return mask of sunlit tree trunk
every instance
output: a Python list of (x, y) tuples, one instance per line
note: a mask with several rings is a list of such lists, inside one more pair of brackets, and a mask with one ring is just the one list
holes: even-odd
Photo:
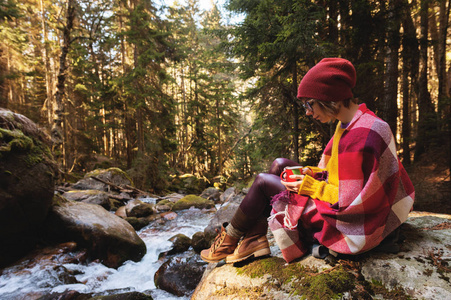
[(63, 156), (63, 168), (66, 164), (64, 157), (64, 138), (65, 134), (63, 126), (64, 126), (64, 101), (66, 73), (67, 69), (66, 60), (71, 42), (71, 37), (70, 37), (75, 17), (75, 0), (69, 0), (67, 4), (67, 20), (63, 30), (63, 43), (61, 48), (59, 73), (57, 79), (57, 89), (55, 95), (55, 100), (53, 110), (53, 122), (51, 131), (51, 135), (53, 142), (56, 147), (62, 146)]
[(403, 105), (402, 132), (403, 163), (407, 165), (411, 164), (411, 155), (410, 146), (412, 130), (412, 122), (415, 118), (412, 115), (412, 100), (411, 96), (415, 95), (415, 92), (418, 80), (417, 81), (418, 67), (418, 40), (416, 36), (416, 30), (413, 23), (410, 9), (406, 0), (405, 0), (404, 4), (407, 10), (403, 13), (402, 24), (404, 33), (402, 43), (403, 49), (402, 53), (403, 65), (402, 85)]
[(52, 117), (53, 97), (52, 70), (51, 70), (49, 54), (50, 50), (47, 30), (45, 9), (43, 0), (40, 0), (41, 19), (42, 27), (42, 33), (44, 45), (43, 49), (44, 53), (43, 57), (45, 69), (46, 94), (46, 98), (44, 106), (46, 108), (44, 112), (47, 116), (48, 124), (52, 124)]
[(219, 97), (216, 97), (216, 112), (217, 126), (216, 131), (217, 129), (217, 136), (218, 142), (217, 151), (218, 163), (217, 161), (219, 175), (220, 174), (222, 174), (222, 153), (221, 134), (221, 123), (222, 113), (220, 109), (220, 101)]

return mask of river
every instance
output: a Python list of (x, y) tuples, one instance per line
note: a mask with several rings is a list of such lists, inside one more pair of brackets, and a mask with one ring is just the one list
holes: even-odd
[[(190, 297), (178, 297), (157, 288), (154, 283), (154, 275), (163, 262), (157, 259), (160, 253), (171, 249), (172, 243), (168, 240), (175, 235), (181, 233), (191, 238), (197, 231), (203, 231), (215, 212), (192, 208), (187, 210), (177, 212), (177, 218), (163, 222), (157, 220), (137, 232), (147, 246), (147, 253), (140, 262), (127, 261), (117, 269), (109, 268), (100, 263), (91, 263), (87, 265), (77, 264), (63, 264), (57, 267), (53, 264), (33, 263), (27, 262), (4, 269), (0, 276), (0, 299), (17, 300), (33, 299), (33, 295), (37, 295), (35, 300), (44, 294), (57, 293), (72, 290), (82, 293), (94, 293), (99, 296), (112, 293), (137, 291), (149, 294), (156, 300), (166, 300), (171, 299), (186, 300)], [(69, 284), (60, 281), (61, 268), (67, 273), (74, 274), (77, 283)], [(150, 203), (155, 199), (140, 199)]]

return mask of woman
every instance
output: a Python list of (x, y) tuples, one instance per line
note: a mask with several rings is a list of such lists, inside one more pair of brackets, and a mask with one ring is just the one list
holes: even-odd
[(269, 246), (266, 236), (268, 226), (266, 220), (270, 213), (269, 225), (286, 261), (289, 262), (306, 254), (311, 243), (319, 243), (338, 253), (349, 254), (357, 254), (374, 248), (387, 236), (406, 220), (413, 204), (414, 190), (410, 180), (397, 156), (393, 136), (387, 123), (375, 116), (364, 104), (358, 105), (353, 97), (351, 89), (355, 86), (356, 74), (354, 67), (349, 61), (339, 58), (325, 58), (307, 72), (299, 86), (297, 96), (306, 109), (306, 114), (323, 123), (339, 120), (334, 135), (326, 147), (318, 167), (304, 167), (304, 175), (290, 175), (294, 182), (281, 181), (279, 176), (285, 167), (298, 164), (286, 159), (276, 159), (268, 173), (260, 173), (229, 224), (224, 224), (221, 231), (210, 248), (201, 252), (201, 257), (208, 262), (216, 262), (225, 258), (227, 263), (237, 262), (252, 256), (256, 257), (269, 254)]

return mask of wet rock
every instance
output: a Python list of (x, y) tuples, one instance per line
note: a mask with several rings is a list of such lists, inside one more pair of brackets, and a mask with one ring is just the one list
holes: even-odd
[(103, 169), (98, 169), (93, 171), (86, 174), (85, 177), (73, 185), (72, 188), (80, 190), (98, 190), (107, 192), (112, 190), (112, 186), (91, 178), (95, 177), (107, 182), (111, 183), (117, 186), (133, 185), (132, 181), (128, 175), (125, 172), (118, 168), (110, 168), (105, 170)]
[(191, 241), (191, 245), (196, 253), (200, 253), (201, 251), (210, 247), (210, 240), (208, 240), (205, 238), (205, 234), (202, 232), (196, 232), (192, 237)]
[(220, 198), (220, 190), (214, 187), (210, 187), (206, 189), (200, 194), (200, 197), (210, 200), (215, 201), (213, 202), (218, 202)]
[[(153, 300), (152, 296), (144, 294), (145, 293), (135, 292), (129, 292), (127, 293), (116, 294), (112, 295), (98, 296), (91, 297), (90, 300)], [(80, 299), (75, 299), (78, 300)]]
[(161, 213), (160, 216), (166, 220), (172, 220), (176, 219), (178, 215), (176, 214), (178, 213), (172, 212), (164, 212), (166, 213)]
[(58, 240), (67, 241), (73, 240), (88, 249), (90, 255), (93, 259), (98, 258), (108, 267), (117, 268), (127, 260), (139, 261), (146, 254), (146, 247), (143, 241), (136, 233), (134, 229), (129, 223), (104, 209), (101, 206), (79, 202), (69, 201), (60, 196), (55, 196), (56, 198), (46, 222), (46, 227), (48, 236)]
[(137, 218), (146, 217), (153, 214), (154, 213), (153, 206), (152, 204), (146, 203), (140, 200), (136, 199), (131, 201), (130, 201), (125, 205), (126, 215), (129, 217), (135, 217)]
[(169, 250), (168, 255), (179, 254), (177, 253), (182, 253), (188, 250), (191, 245), (191, 239), (185, 235), (181, 234), (177, 234), (169, 239), (173, 243), (172, 248), (173, 249)]
[(120, 207), (116, 210), (115, 215), (116, 215), (124, 219), (127, 218), (127, 215), (125, 206), (122, 206)]
[(178, 210), (189, 209), (190, 207), (194, 207), (200, 209), (205, 209), (214, 208), (215, 206), (213, 201), (205, 199), (199, 196), (195, 195), (188, 195), (179, 200), (172, 206), (172, 210), (176, 211)]
[(172, 205), (162, 204), (156, 204), (155, 208), (157, 212), (157, 213), (161, 213), (170, 211), (172, 207)]
[(61, 265), (58, 265), (53, 268), (53, 270), (54, 270), (58, 280), (60, 282), (63, 284), (74, 284), (79, 283), (79, 282), (74, 275), (69, 272), (67, 268)]
[(105, 192), (97, 190), (83, 190), (81, 191), (75, 190), (71, 191), (69, 191), (64, 193), (62, 196), (69, 200), (76, 201), (93, 204), (99, 205), (103, 207), (108, 210), (112, 209), (111, 208), (111, 205), (109, 195)]
[(37, 267), (35, 266), (51, 267), (55, 268), (64, 264), (72, 264), (85, 263), (87, 257), (85, 249), (80, 249), (76, 243), (72, 242), (68, 242), (57, 245), (45, 247), (44, 248), (38, 247), (29, 253), (24, 257), (16, 263), (15, 270), (17, 272), (21, 272), (21, 270), (30, 269)]
[(165, 262), (158, 270), (155, 274), (154, 280), (157, 287), (170, 293), (180, 297), (190, 295), (197, 285), (202, 277), (206, 264), (196, 255), (189, 255), (189, 257), (174, 257)]
[(150, 222), (151, 221), (146, 218), (126, 217), (125, 220), (137, 231), (148, 225)]
[(93, 294), (83, 294), (77, 291), (69, 290), (71, 291), (66, 291), (62, 293), (53, 293), (36, 298), (38, 300), (86, 300), (91, 299), (92, 295)]
[(137, 292), (132, 292), (108, 295), (98, 295), (94, 296), (91, 294), (86, 294), (80, 293), (76, 291), (67, 291), (62, 293), (50, 293), (52, 294), (42, 296), (37, 300), (154, 300), (151, 296), (143, 293)]
[(0, 267), (7, 265), (23, 255), (35, 245), (37, 234), (36, 230), (43, 222), (46, 217), (52, 201), (56, 171), (55, 163), (49, 148), (49, 139), (41, 129), (25, 116), (0, 108), (0, 245)]

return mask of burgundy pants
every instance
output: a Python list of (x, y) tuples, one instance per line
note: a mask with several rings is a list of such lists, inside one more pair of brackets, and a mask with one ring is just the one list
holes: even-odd
[(286, 166), (296, 166), (300, 164), (285, 158), (276, 158), (273, 162), (268, 172), (258, 174), (248, 193), (242, 201), (234, 216), (231, 221), (232, 226), (238, 230), (246, 233), (255, 224), (257, 220), (269, 217), (271, 210), (270, 202), (273, 196), (285, 190), (285, 186), (281, 182), (280, 175)]

